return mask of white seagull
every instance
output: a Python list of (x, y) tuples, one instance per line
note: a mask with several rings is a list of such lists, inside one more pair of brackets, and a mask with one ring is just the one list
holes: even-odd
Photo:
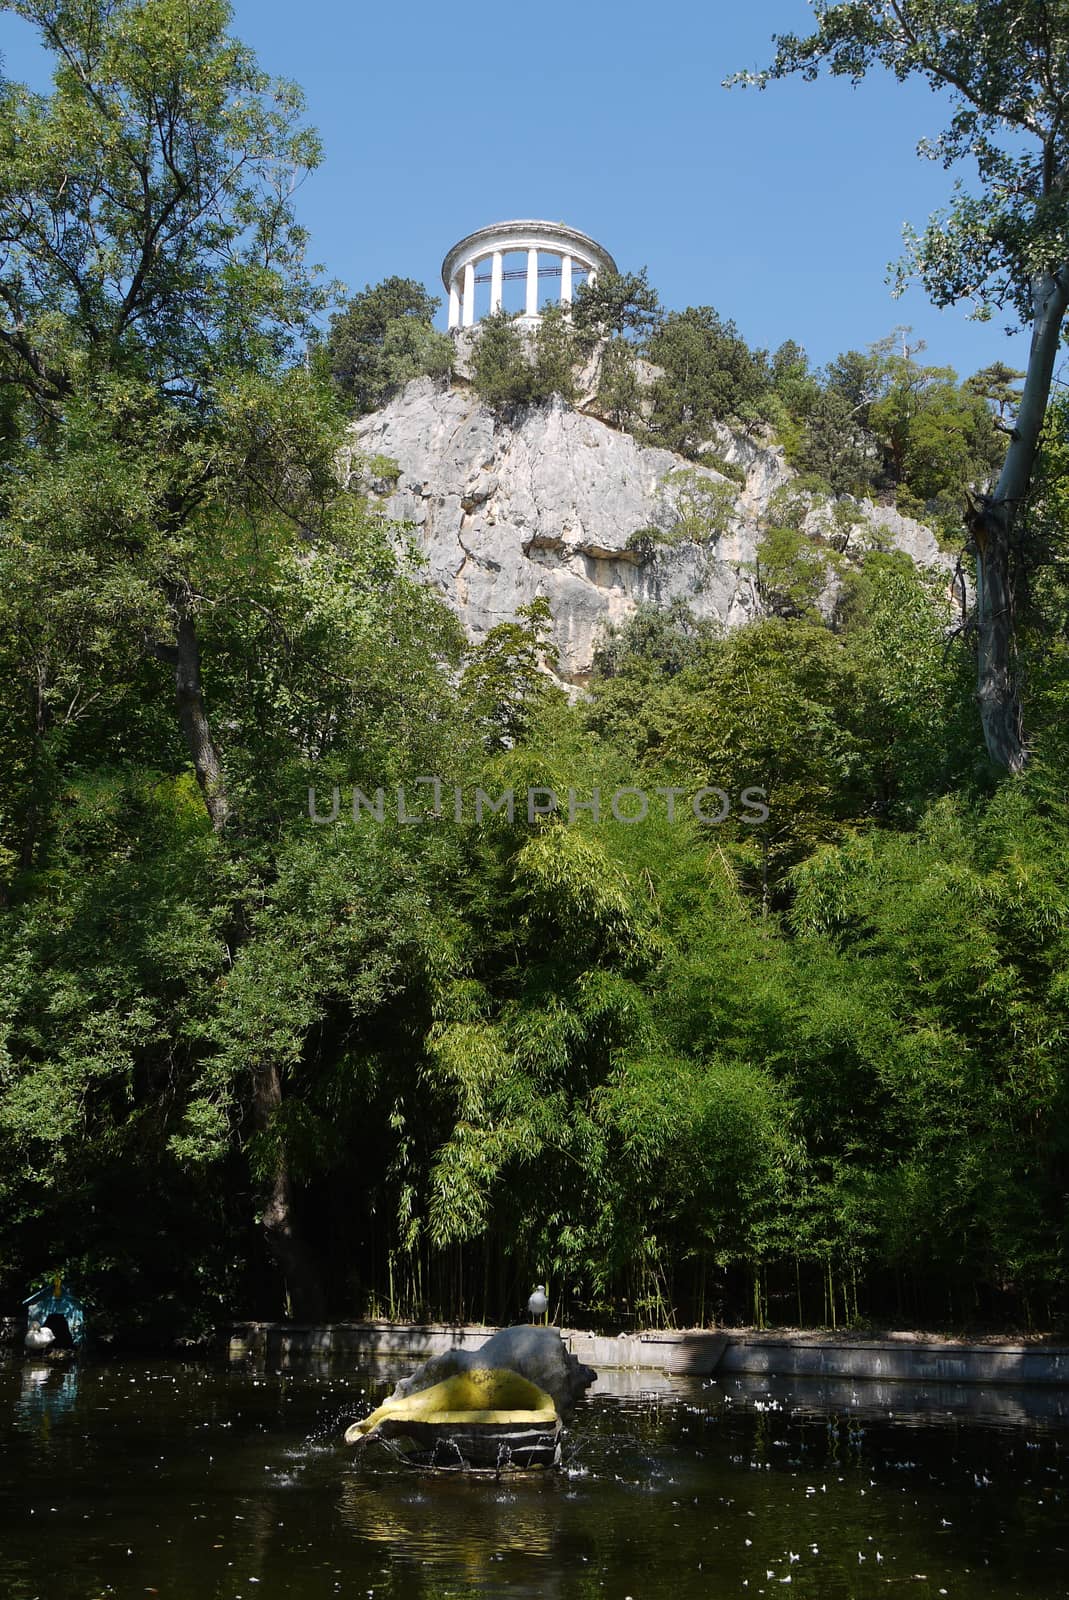
[(544, 1316), (548, 1308), (548, 1301), (545, 1284), (539, 1284), (529, 1298), (527, 1308), (533, 1320)]

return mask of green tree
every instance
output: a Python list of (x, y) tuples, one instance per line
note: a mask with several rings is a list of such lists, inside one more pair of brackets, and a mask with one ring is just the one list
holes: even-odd
[(701, 307), (670, 313), (648, 338), (645, 348), (649, 358), (660, 370), (652, 385), (648, 430), (651, 438), (694, 458), (708, 440), (711, 424), (732, 419), (749, 424), (762, 416), (761, 403), (769, 392), (769, 377), (764, 354), (751, 352), (732, 322), (724, 322), (712, 307)]
[(783, 617), (801, 617), (813, 622), (821, 620), (817, 603), (829, 579), (828, 556), (799, 528), (783, 524), (774, 524), (764, 530), (756, 548), (757, 559), (754, 565), (755, 583), (763, 605), (770, 614)]
[(548, 601), (542, 596), (517, 609), (515, 622), (499, 624), (491, 629), (465, 669), (460, 691), (476, 726), (482, 730), (487, 751), (508, 750), (525, 737), (538, 713), (551, 701), (560, 702), (562, 693), (548, 673), (558, 664), (552, 640), (553, 623)]
[[(201, 584), (205, 547), (249, 525), (344, 540), (357, 512), (339, 497), (333, 465), (339, 430), (331, 399), (296, 362), (327, 295), (304, 263), (305, 237), (291, 210), (295, 179), (319, 160), (318, 140), (302, 126), (300, 93), (263, 73), (248, 50), (228, 35), (230, 9), (218, 0), (92, 0), (82, 6), (27, 0), (8, 6), (34, 24), (56, 63), (52, 94), (39, 96), (12, 82), (0, 89), (0, 141), (6, 174), (0, 209), (7, 244), (0, 279), (7, 326), (0, 334), (0, 380), (18, 399), (20, 445), (9, 476), (7, 514), (19, 543), (5, 554), (22, 633), (32, 647), (18, 667), (34, 710), (26, 728), (31, 775), (60, 748), (74, 708), (96, 697), (103, 666), (110, 694), (157, 662), (170, 674), (177, 720), (213, 832), (237, 838), (242, 826), (218, 728), (209, 715), (203, 647), (205, 612), (242, 602), (241, 583)], [(321, 1303), (314, 1272), (292, 1224), (288, 1169), (281, 1158), (271, 1174), (265, 1229), (297, 1300), (312, 1310)], [(265, 1128), (272, 1120), (281, 1089), (275, 1069), (252, 1075), (252, 1118)], [(37, 801), (24, 808), (23, 862), (32, 862), (43, 841)], [(50, 589), (47, 624), (34, 635), (26, 626), (35, 599)]]
[(569, 313), (561, 305), (548, 305), (542, 311), (534, 341), (534, 374), (533, 397), (538, 400), (548, 400), (555, 395), (570, 403), (576, 399), (575, 375), (580, 356), (578, 341)]
[(806, 410), (803, 425), (788, 451), (788, 458), (800, 473), (817, 478), (835, 495), (863, 495), (873, 489), (878, 470), (879, 460), (872, 437), (860, 422), (857, 409), (839, 389), (829, 386), (820, 391)]
[(865, 407), (866, 424), (883, 455), (885, 478), (899, 489), (898, 500), (903, 509), (941, 515), (944, 521), (952, 524), (968, 491), (981, 493), (991, 484), (1005, 449), (987, 400), (971, 384), (959, 385), (953, 369), (924, 366), (913, 358), (924, 346), (898, 348), (896, 335), (871, 347), (871, 395)]
[(845, 824), (864, 810), (866, 791), (865, 761), (853, 711), (854, 675), (843, 645), (824, 628), (806, 621), (773, 617), (731, 633), (677, 678), (664, 733), (664, 753), (676, 771), (689, 782), (716, 785), (736, 796), (749, 787), (764, 789), (770, 814), (764, 825), (744, 830), (762, 849), (761, 881), (768, 895), (782, 886), (786, 871), (821, 842), (839, 837)]
[(537, 394), (535, 371), (524, 335), (514, 316), (501, 309), (482, 319), (472, 352), (472, 383), (476, 393), (492, 409), (507, 413), (522, 405), (533, 403)]
[(932, 218), (924, 232), (907, 231), (907, 260), (901, 276), (915, 272), (937, 306), (968, 300), (988, 316), (992, 307), (1007, 307), (1032, 329), (1030, 357), (1012, 434), (994, 490), (971, 499), (967, 521), (977, 561), (978, 695), (985, 739), (991, 759), (1014, 772), (1025, 766), (1028, 753), (1014, 668), (1012, 552), (1015, 526), (1031, 486), (1055, 361), (1069, 302), (1069, 233), (1063, 196), (1069, 176), (1069, 143), (1063, 87), (1069, 67), (1069, 24), (1061, 7), (1029, 0), (883, 0), (873, 5), (816, 0), (817, 29), (807, 37), (779, 36), (774, 62), (763, 74), (741, 74), (741, 81), (761, 84), (797, 73), (812, 81), (822, 65), (857, 84), (872, 68), (887, 68), (901, 81), (916, 76), (949, 97), (955, 111), (943, 134), (920, 147), (949, 167), (967, 159), (977, 164), (977, 191), (959, 190), (950, 209)]
[(1069, 755), (1066, 689), (1069, 684), (1069, 588), (1065, 582), (1069, 564), (1069, 407), (1061, 397), (1052, 400), (1046, 417), (1034, 487), (1025, 512), (1024, 550), (1018, 573), (1017, 603), (1021, 620), (1021, 641), (1028, 687), (1027, 707), (1037, 754), (1050, 780), (1059, 781), (1054, 775), (1065, 771)]
[(453, 341), (433, 328), (433, 318), (441, 303), (414, 280), (393, 276), (374, 286), (368, 285), (332, 316), (323, 357), (331, 377), (359, 415), (379, 408), (392, 393), (416, 376), (447, 376), (453, 368)]
[(569, 403), (576, 398), (575, 374), (582, 353), (568, 313), (560, 306), (545, 307), (533, 335), (522, 327), (514, 315), (501, 310), (482, 320), (472, 355), (472, 382), (476, 392), (488, 406), (507, 415), (522, 406), (544, 403), (557, 396)]
[(967, 491), (982, 492), (995, 477), (1005, 449), (989, 397), (975, 380), (961, 385), (952, 369), (927, 366), (916, 359), (924, 348), (923, 342), (909, 343), (909, 328), (900, 328), (864, 353), (849, 350), (827, 368), (826, 385), (806, 419), (803, 437), (792, 453), (795, 465), (818, 474), (835, 491), (893, 493), (903, 511), (933, 520), (947, 531), (960, 524), (960, 509)]
[(1020, 402), (1019, 383), (1025, 376), (1024, 372), (1010, 367), (1001, 361), (995, 361), (966, 380), (965, 387), (995, 407), (1000, 424), (1005, 424), (1007, 410), (1015, 411)]
[(639, 379), (634, 345), (622, 336), (614, 335), (601, 346), (598, 359), (595, 401), (598, 412), (603, 418), (617, 427), (635, 431), (640, 428), (644, 396)]
[(770, 362), (770, 376), (772, 387), (791, 415), (795, 417), (805, 416), (821, 391), (817, 376), (812, 370), (805, 349), (793, 340), (787, 340), (773, 352)]
[(696, 665), (720, 634), (717, 623), (697, 617), (681, 598), (665, 606), (642, 603), (623, 624), (610, 624), (599, 639), (594, 654), (594, 670), (590, 688), (591, 698), (582, 713), (587, 726), (634, 765), (661, 750), (672, 702), (665, 688), (686, 668)]
[[(1061, 1001), (1049, 981), (1066, 929), (1065, 878), (1057, 857), (1066, 814), (1009, 785), (975, 810), (951, 798), (931, 808), (914, 834), (872, 832), (819, 855), (796, 872), (795, 926), (808, 939), (828, 939), (839, 953), (835, 964), (847, 991), (887, 997), (866, 1006), (865, 1047), (869, 1128), (882, 1126), (882, 1148), (866, 1139), (867, 1190), (879, 1219), (882, 1257), (892, 1264), (915, 1259), (919, 1239), (945, 1281), (964, 1286), (961, 1262), (968, 1255), (988, 1283), (1012, 1283), (1025, 1301), (1064, 1280), (1064, 1111), (1067, 1082), (1059, 1045)], [(852, 1143), (858, 1126), (851, 1112), (841, 1128)], [(874, 1117), (876, 1093), (887, 1109)], [(831, 1011), (833, 1029), (843, 1022)]]
[[(304, 264), (305, 235), (292, 218), (289, 178), (318, 160), (318, 143), (299, 123), (300, 95), (261, 72), (246, 49), (227, 37), (228, 8), (216, 0), (69, 7), (40, 1), (10, 7), (35, 22), (58, 63), (53, 94), (41, 97), (8, 82), (0, 95), (0, 135), (8, 176), (0, 206), (9, 242), (0, 280), (11, 326), (0, 340), (2, 380), (23, 397), (21, 451), (11, 493), (10, 518), (27, 534), (70, 605), (101, 568), (109, 575), (113, 628), (144, 633), (174, 672), (178, 715), (214, 826), (223, 829), (230, 811), (223, 762), (205, 707), (190, 564), (206, 518), (221, 504), (252, 511), (279, 506), (306, 520), (329, 492), (333, 438), (322, 400), (299, 370), (282, 373), (325, 298)], [(53, 526), (60, 503), (70, 510), (61, 541)]]
[(577, 332), (589, 342), (596, 342), (616, 336), (638, 341), (648, 336), (661, 319), (662, 314), (657, 291), (649, 285), (646, 267), (638, 273), (601, 272), (592, 284), (588, 280), (580, 284), (574, 297), (572, 315)]
[(645, 267), (638, 274), (601, 273), (592, 284), (585, 282), (578, 287), (571, 312), (577, 356), (594, 359), (593, 389), (596, 412), (615, 426), (637, 432), (641, 429), (644, 398), (637, 367), (638, 350), (663, 316), (656, 290), (649, 285)]
[(665, 606), (641, 603), (624, 623), (608, 625), (595, 650), (594, 657), (595, 672), (600, 678), (611, 679), (639, 663), (646, 665), (658, 676), (673, 677), (696, 658), (719, 633), (715, 621), (697, 617), (684, 600), (678, 597)]
[(854, 674), (857, 726), (865, 748), (875, 814), (907, 824), (921, 815), (931, 797), (954, 789), (968, 793), (976, 782), (976, 752), (970, 733), (972, 710), (968, 660), (962, 653), (948, 652), (945, 644), (954, 622), (953, 597), (947, 590), (944, 574), (923, 574), (900, 552), (872, 551), (843, 573), (837, 621)]

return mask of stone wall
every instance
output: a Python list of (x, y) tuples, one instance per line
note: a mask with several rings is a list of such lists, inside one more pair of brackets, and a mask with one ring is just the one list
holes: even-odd
[[(644, 1371), (696, 1376), (746, 1374), (874, 1380), (909, 1383), (1049, 1386), (1069, 1387), (1069, 1347), (1045, 1342), (1022, 1343), (1010, 1341), (971, 1343), (916, 1334), (878, 1338), (832, 1332), (725, 1330), (650, 1330), (613, 1337), (580, 1330), (560, 1330), (569, 1350), (582, 1362), (597, 1369)], [(489, 1327), (435, 1324), (341, 1323), (313, 1327), (282, 1323), (249, 1323), (234, 1326), (226, 1334), (229, 1358), (283, 1362), (292, 1357), (343, 1354), (359, 1361), (399, 1358), (421, 1361), (452, 1348), (477, 1349), (497, 1330)]]

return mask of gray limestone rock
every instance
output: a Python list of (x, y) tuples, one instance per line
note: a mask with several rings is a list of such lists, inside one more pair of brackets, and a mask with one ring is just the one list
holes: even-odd
[[(780, 450), (718, 426), (709, 448), (746, 473), (744, 485), (665, 450), (640, 445), (632, 436), (559, 401), (528, 408), (507, 422), (493, 415), (467, 385), (419, 378), (382, 409), (353, 424), (346, 470), (358, 474), (361, 457), (387, 456), (401, 468), (395, 485), (381, 499), (388, 516), (409, 525), (411, 538), (427, 563), (426, 571), (476, 642), (537, 595), (547, 596), (554, 617), (561, 678), (580, 685), (589, 675), (598, 638), (608, 623), (622, 623), (643, 602), (686, 601), (697, 614), (733, 628), (760, 613), (753, 569), (763, 517), (772, 495), (793, 477)], [(860, 502), (864, 540), (906, 550), (915, 561), (951, 570), (929, 529), (891, 509)], [(820, 532), (820, 509), (812, 514), (810, 531)], [(694, 507), (714, 513), (703, 524)]]

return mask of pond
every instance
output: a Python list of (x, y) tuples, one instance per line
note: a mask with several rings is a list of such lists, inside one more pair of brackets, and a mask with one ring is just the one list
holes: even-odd
[(177, 1600), (333, 1600), (435, 1600), (455, 1596), (529, 1596), (549, 1600), (776, 1596), (855, 1600), (889, 1596), (1048, 1600), (1069, 1595), (1069, 1392), (932, 1390), (804, 1380), (671, 1380), (652, 1374), (606, 1375), (568, 1433), (564, 1470), (543, 1482), (429, 1478), (384, 1456), (356, 1459), (339, 1441), (345, 1425), (388, 1392), (388, 1377), (305, 1364), (278, 1371), (150, 1360), (119, 1360), (67, 1369), (15, 1357), (0, 1363), (0, 1595), (3, 1600), (133, 1600), (155, 1595)]

